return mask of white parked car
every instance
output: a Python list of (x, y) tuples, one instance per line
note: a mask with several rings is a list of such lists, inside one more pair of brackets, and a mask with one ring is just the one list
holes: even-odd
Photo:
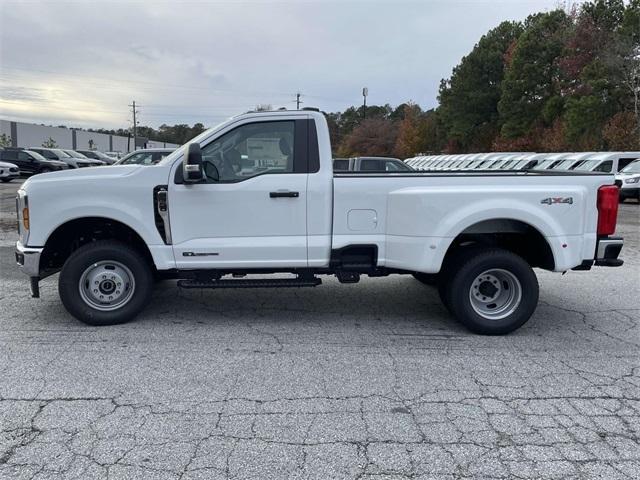
[(620, 188), (619, 197), (621, 202), (623, 202), (629, 198), (635, 198), (640, 202), (640, 160), (636, 160), (625, 167), (616, 175), (615, 180), (616, 185)]
[(132, 165), (136, 164), (141, 165), (153, 165), (161, 161), (166, 156), (173, 152), (176, 149), (170, 148), (151, 148), (149, 149), (143, 149), (131, 152), (123, 157), (114, 164), (119, 165)]
[[(52, 173), (27, 179), (18, 193), (19, 240), (15, 257), (30, 281), (34, 297), (39, 295), (39, 279), (59, 272), (59, 292), (65, 308), (78, 319), (91, 325), (108, 325), (132, 320), (149, 301), (156, 276), (176, 278), (181, 288), (261, 288), (308, 287), (320, 285), (322, 275), (335, 275), (341, 283), (356, 283), (362, 275), (381, 278), (390, 274), (413, 274), (419, 281), (438, 284), (440, 296), (450, 312), (472, 331), (487, 334), (503, 334), (519, 328), (532, 316), (538, 302), (538, 283), (533, 267), (559, 272), (590, 269), (592, 265), (619, 266), (623, 239), (614, 236), (619, 195), (611, 173), (477, 171), (473, 172), (334, 172), (326, 117), (313, 110), (245, 113), (207, 131), (153, 166), (127, 165)], [(235, 278), (244, 275), (267, 275), (276, 273), (291, 273), (291, 278)]]
[(0, 161), (0, 181), (5, 183), (9, 182), (14, 179), (19, 177), (20, 173), (18, 166), (14, 164)]

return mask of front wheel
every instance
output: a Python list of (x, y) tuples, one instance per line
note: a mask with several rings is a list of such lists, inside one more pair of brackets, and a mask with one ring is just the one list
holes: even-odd
[(7, 183), (11, 181), (13, 179), (5, 177), (0, 179), (3, 183)]
[(479, 251), (473, 251), (457, 265), (446, 286), (448, 303), (452, 314), (470, 330), (476, 333), (488, 335), (498, 335), (512, 332), (527, 322), (534, 312), (538, 302), (539, 288), (535, 273), (526, 261), (514, 253), (500, 249), (484, 249)]
[(145, 258), (137, 251), (118, 241), (104, 240), (84, 245), (71, 254), (63, 266), (59, 279), (59, 294), (66, 309), (79, 320), (90, 325), (102, 326), (123, 323), (133, 319), (146, 305), (150, 298), (153, 282), (152, 272)]

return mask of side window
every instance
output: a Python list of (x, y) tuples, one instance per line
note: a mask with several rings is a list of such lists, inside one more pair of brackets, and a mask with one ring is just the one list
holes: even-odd
[(2, 159), (7, 161), (18, 160), (18, 151), (7, 150), (2, 152)]
[(613, 162), (610, 160), (608, 161), (605, 161), (601, 163), (598, 167), (597, 167), (592, 171), (598, 172), (602, 172), (607, 173), (611, 172)]
[(349, 160), (345, 159), (335, 159), (333, 163), (333, 167), (334, 171), (347, 171), (349, 167)]
[(622, 170), (624, 168), (629, 164), (636, 160), (636, 158), (623, 158), (619, 159), (618, 171)]
[(386, 162), (385, 163), (385, 171), (398, 171), (402, 170), (401, 166), (392, 161), (388, 161)]
[(149, 165), (153, 163), (153, 154), (148, 152), (144, 153), (138, 154), (136, 158), (134, 163), (144, 165)]
[(225, 134), (206, 146), (202, 150), (203, 160), (208, 182), (237, 182), (262, 174), (294, 173), (294, 151), (295, 125), (294, 121), (274, 121), (245, 124)]
[(27, 152), (20, 151), (18, 154), (18, 160), (23, 161), (27, 161), (32, 160), (31, 156), (26, 153)]
[(384, 165), (382, 161), (378, 160), (366, 159), (361, 160), (360, 170), (365, 171), (385, 171)]

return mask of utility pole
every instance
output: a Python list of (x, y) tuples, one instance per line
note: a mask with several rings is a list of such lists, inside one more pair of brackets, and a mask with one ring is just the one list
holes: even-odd
[(134, 143), (133, 148), (134, 152), (136, 150), (137, 142), (137, 118), (136, 118), (138, 111), (136, 108), (136, 104), (135, 100), (128, 106), (132, 108), (133, 120), (133, 135)]
[(363, 101), (363, 120), (366, 120), (366, 98), (368, 94), (368, 89), (369, 88), (365, 87), (362, 89)]
[(299, 110), (300, 108), (300, 104), (303, 103), (300, 99), (301, 95), (301, 94), (299, 91), (296, 95), (296, 109)]

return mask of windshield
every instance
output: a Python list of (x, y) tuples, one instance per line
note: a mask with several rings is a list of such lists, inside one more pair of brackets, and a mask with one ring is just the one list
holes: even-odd
[(542, 161), (533, 168), (536, 170), (540, 170), (549, 168), (555, 161), (556, 160), (548, 160), (548, 159)]
[(25, 152), (29, 154), (34, 158), (40, 161), (50, 161), (37, 152), (29, 150), (25, 150)]
[(122, 159), (119, 163), (121, 165), (135, 165), (133, 164), (151, 165), (153, 162), (153, 156), (152, 152), (135, 152)]
[(65, 150), (64, 152), (68, 154), (72, 157), (77, 158), (86, 159), (87, 157), (83, 155), (82, 154), (72, 150)]
[(631, 163), (621, 170), (622, 173), (640, 173), (640, 161), (638, 160), (635, 161)]
[(71, 158), (71, 155), (60, 149), (52, 149), (51, 151), (55, 153), (60, 158)]
[(178, 156), (182, 155), (183, 147), (191, 143), (200, 143), (211, 135), (212, 132), (219, 129), (230, 122), (232, 119), (230, 118), (207, 130), (192, 139), (184, 145), (177, 147), (173, 152), (169, 154), (161, 160), (158, 164), (161, 165), (165, 165), (173, 162)]
[(558, 164), (553, 167), (553, 169), (558, 169), (560, 170), (565, 169), (569, 169), (569, 167), (576, 161), (574, 160), (563, 160)]
[(586, 171), (591, 170), (601, 162), (598, 160), (585, 160), (576, 167), (575, 170)]

